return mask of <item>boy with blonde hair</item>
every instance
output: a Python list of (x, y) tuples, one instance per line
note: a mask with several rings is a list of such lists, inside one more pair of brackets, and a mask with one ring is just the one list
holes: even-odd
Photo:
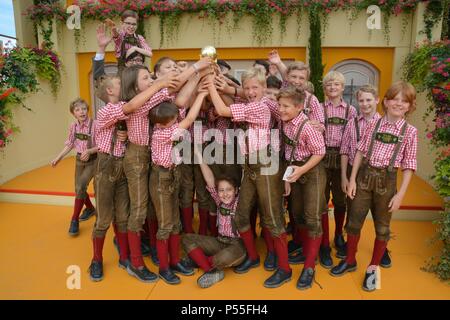
[(341, 188), (340, 159), (340, 149), (344, 132), (347, 122), (357, 116), (357, 112), (354, 107), (346, 103), (343, 99), (343, 94), (345, 87), (345, 78), (342, 73), (335, 71), (331, 71), (323, 78), (323, 86), (326, 97), (323, 107), (325, 116), (325, 133), (326, 155), (323, 161), (327, 172), (327, 178), (325, 194), (326, 203), (325, 201), (322, 217), (323, 236), (319, 255), (321, 265), (326, 268), (331, 268), (333, 263), (330, 255), (331, 251), (329, 241), (328, 204), (330, 197), (330, 190), (332, 194), (332, 200), (334, 207), (334, 215), (336, 224), (334, 242), (337, 252), (336, 256), (339, 258), (345, 258), (345, 241), (342, 234), (346, 210), (346, 203), (345, 194)]

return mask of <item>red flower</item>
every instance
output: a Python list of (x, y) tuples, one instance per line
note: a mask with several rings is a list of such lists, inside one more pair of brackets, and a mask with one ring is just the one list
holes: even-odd
[(432, 91), (433, 95), (434, 93), (435, 95), (440, 93), (441, 91), (441, 89), (439, 88), (433, 88)]
[(0, 95), (0, 100), (2, 100), (6, 98), (12, 93), (17, 90), (15, 89), (17, 88), (10, 88), (8, 89), (4, 92), (4, 93)]

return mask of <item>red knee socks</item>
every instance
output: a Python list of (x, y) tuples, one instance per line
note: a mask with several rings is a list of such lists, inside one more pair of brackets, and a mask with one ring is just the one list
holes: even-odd
[(86, 199), (81, 199), (75, 198), (74, 205), (74, 209), (73, 214), (71, 220), (74, 221), (78, 221), (79, 219), (80, 214), (84, 204), (85, 200)]

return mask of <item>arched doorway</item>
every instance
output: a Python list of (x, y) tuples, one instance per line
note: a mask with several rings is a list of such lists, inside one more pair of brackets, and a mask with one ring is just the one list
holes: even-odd
[(354, 93), (362, 86), (368, 84), (374, 85), (379, 90), (379, 72), (374, 66), (363, 60), (352, 59), (342, 61), (334, 65), (331, 69), (332, 70), (341, 72), (345, 77), (346, 81), (344, 93), (344, 100), (358, 108), (356, 98), (355, 100)]

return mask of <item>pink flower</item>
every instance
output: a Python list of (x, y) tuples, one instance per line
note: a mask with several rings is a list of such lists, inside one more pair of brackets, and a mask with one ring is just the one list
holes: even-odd
[(3, 147), (4, 146), (4, 142), (1, 138), (0, 140), (0, 147)]
[(433, 134), (429, 132), (429, 133), (426, 134), (426, 138), (431, 139), (433, 136)]

